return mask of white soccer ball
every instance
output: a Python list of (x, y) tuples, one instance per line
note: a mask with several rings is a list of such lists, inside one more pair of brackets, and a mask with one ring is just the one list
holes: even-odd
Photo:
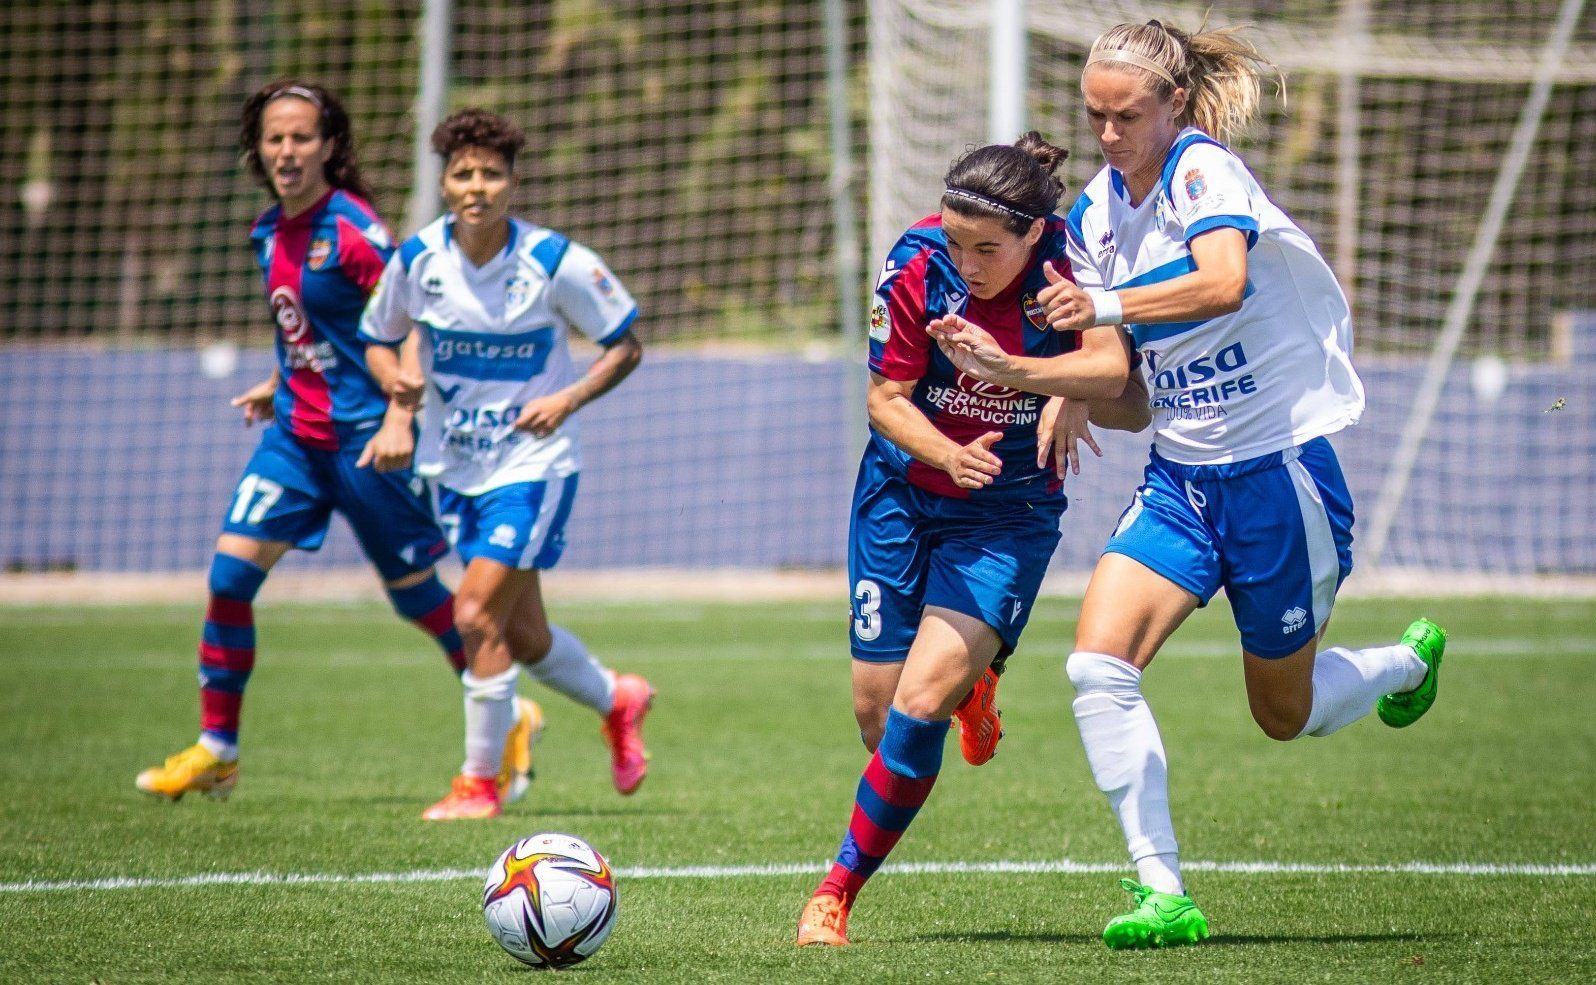
[(504, 851), (491, 869), (484, 888), (483, 911), (491, 935), (509, 954), (531, 966), (557, 968), (570, 966), (588, 958), (600, 948), (613, 929), (618, 912), (614, 875), (606, 859), (581, 839), (565, 834), (545, 833), (521, 839)]

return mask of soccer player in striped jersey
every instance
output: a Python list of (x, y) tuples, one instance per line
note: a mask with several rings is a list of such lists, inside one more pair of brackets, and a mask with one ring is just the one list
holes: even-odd
[(1056, 390), (1081, 399), (1069, 413), (1086, 415), (1089, 400), (1100, 402), (1098, 422), (1138, 428), (1146, 423), (1145, 392), (1128, 389), (1129, 349), (1114, 327), (1057, 333), (1046, 324), (1037, 296), (1048, 284), (1067, 280), (1063, 220), (1052, 214), (1064, 190), (1054, 173), (1066, 154), (1033, 131), (1014, 144), (985, 146), (961, 157), (946, 174), (940, 211), (910, 227), (890, 253), (879, 279), (871, 317), (868, 404), (872, 429), (856, 482), (850, 540), (854, 708), (863, 741), (872, 754), (859, 783), (852, 815), (835, 862), (801, 914), (796, 944), (846, 945), (850, 907), (928, 797), (940, 768), (951, 715), (960, 721), (962, 754), (975, 765), (989, 759), (1001, 731), (991, 699), (1000, 666), (1018, 643), (1060, 533), (1063, 464), (1037, 452), (1046, 399), (1024, 384), (993, 386), (960, 371), (940, 340), (979, 327), (1005, 351), (1060, 371)]
[[(1107, 163), (1068, 213), (1068, 251), (1078, 283), (1055, 285), (1039, 297), (1054, 328), (1125, 325), (1142, 357), (1156, 419), (1151, 460), (1090, 581), (1066, 669), (1077, 692), (1074, 710), (1090, 768), (1122, 826), (1139, 878), (1122, 880), (1136, 906), (1108, 923), (1103, 939), (1113, 949), (1193, 943), (1208, 936), (1208, 924), (1183, 887), (1168, 797), (1164, 747), (1140, 686), (1143, 671), (1179, 625), (1223, 586), (1239, 629), (1248, 702), (1258, 726), (1274, 740), (1329, 735), (1375, 710), (1392, 727), (1410, 726), (1433, 704), (1446, 636), (1432, 621), (1417, 619), (1395, 645), (1358, 649), (1320, 646), (1339, 586), (1351, 569), (1353, 505), (1328, 436), (1356, 423), (1364, 405), (1364, 390), (1351, 362), (1352, 328), (1348, 301), (1310, 238), (1271, 200), (1238, 156), (1220, 142), (1247, 124), (1257, 108), (1266, 61), (1232, 29), (1186, 33), (1155, 21), (1115, 26), (1096, 40), (1081, 78), (1085, 109)], [(1000, 366), (988, 379), (1008, 378)]]
[[(267, 85), (245, 102), (239, 139), (249, 172), (277, 199), (251, 229), (251, 239), (276, 327), (277, 368), (270, 379), (235, 399), (247, 424), (269, 421), (236, 489), (209, 572), (210, 596), (199, 650), (201, 730), (198, 742), (137, 776), (138, 789), (173, 801), (191, 790), (225, 798), (237, 782), (239, 707), (255, 661), (253, 601), (271, 568), (292, 548), (318, 550), (334, 510), (343, 514), (381, 578), (396, 611), (435, 638), (458, 673), (464, 669), (463, 644), (454, 625), (453, 600), (432, 567), (448, 546), (431, 513), (425, 485), (409, 470), (414, 441), (411, 411), (388, 401), (367, 370), (355, 330), (362, 310), (393, 248), (370, 202), (371, 195), (358, 169), (348, 114), (333, 93), (314, 83), (286, 80)], [(499, 779), (506, 791), (523, 784), (530, 767), (530, 736), (540, 712), (529, 702), (518, 710), (517, 736)]]
[[(558, 563), (581, 469), (575, 411), (618, 385), (641, 361), (642, 347), (630, 329), (638, 310), (627, 291), (593, 252), (559, 234), (508, 214), (516, 183), (513, 164), (525, 138), (516, 126), (487, 111), (467, 108), (442, 122), (431, 137), (434, 150), (444, 159), (441, 187), (449, 212), (403, 244), (392, 258), (360, 325), (370, 367), (386, 391), (404, 406), (417, 406), (426, 395), (417, 469), (438, 479), (438, 512), (467, 569), (458, 590), (456, 611), (471, 666), (463, 676), (467, 758), (448, 795), (423, 813), (428, 820), (483, 818), (501, 813), (501, 794), (494, 780), (512, 720), (519, 669), (598, 713), (610, 751), (613, 782), (621, 794), (633, 794), (648, 772), (641, 727), (655, 692), (638, 674), (615, 674), (597, 661), (576, 636), (547, 620), (539, 574)], [(567, 343), (571, 331), (580, 332), (604, 350), (585, 374), (576, 373)], [(414, 333), (420, 336), (423, 373), (407, 370), (395, 348)]]

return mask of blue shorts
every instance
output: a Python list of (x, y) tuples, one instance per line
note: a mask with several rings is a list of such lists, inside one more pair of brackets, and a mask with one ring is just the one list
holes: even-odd
[(1001, 645), (996, 664), (1000, 666), (1019, 641), (1060, 535), (1059, 524), (1066, 505), (1062, 496), (1040, 502), (976, 503), (930, 493), (889, 472), (872, 452), (867, 451), (856, 483), (851, 521), (848, 564), (852, 599), (851, 648), (854, 659), (889, 664), (906, 660), (926, 606), (940, 606), (981, 620), (999, 633)]
[(1289, 655), (1308, 643), (1329, 620), (1338, 588), (1352, 568), (1353, 503), (1330, 441), (1321, 436), (1288, 450), (1232, 464), (1189, 466), (1173, 463), (1154, 452), (1139, 489), (1104, 551), (1133, 558), (1196, 596), (1204, 606), (1222, 586), (1232, 606), (1245, 652), (1272, 659)]
[(567, 477), (534, 482), (513, 483), (470, 497), (440, 484), (438, 491), (438, 516), (464, 564), (480, 556), (519, 570), (552, 568), (559, 560), (565, 547), (565, 527), (575, 499), (579, 475), (573, 474)]
[(323, 544), (334, 509), (343, 514), (371, 562), (386, 581), (394, 581), (426, 569), (447, 552), (447, 543), (431, 512), (429, 492), (424, 481), (406, 469), (379, 474), (373, 467), (356, 468), (356, 463), (375, 429), (338, 426), (342, 447), (331, 451), (306, 448), (281, 426), (267, 426), (242, 475), (222, 527), (223, 532), (260, 540), (287, 542), (300, 549), (314, 552)]

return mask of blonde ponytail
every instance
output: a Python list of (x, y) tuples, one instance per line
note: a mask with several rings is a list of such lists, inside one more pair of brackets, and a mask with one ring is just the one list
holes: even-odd
[[(1246, 29), (1240, 26), (1208, 30), (1205, 25), (1192, 35), (1154, 20), (1144, 24), (1119, 24), (1102, 35), (1094, 42), (1087, 66), (1111, 64), (1120, 69), (1141, 73), (1162, 101), (1170, 98), (1177, 86), (1187, 91), (1187, 105), (1182, 122), (1191, 124), (1223, 142), (1245, 132), (1260, 109), (1263, 76), (1272, 75), (1277, 79), (1277, 91), (1285, 92), (1279, 70), (1239, 33)], [(1136, 64), (1144, 58), (1163, 72)], [(1136, 59), (1112, 57), (1115, 52), (1127, 53)]]

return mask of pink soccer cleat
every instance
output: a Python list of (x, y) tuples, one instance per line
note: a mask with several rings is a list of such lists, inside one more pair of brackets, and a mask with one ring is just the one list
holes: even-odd
[(635, 674), (620, 674), (615, 681), (613, 708), (605, 719), (602, 732), (611, 752), (613, 781), (616, 788), (623, 796), (634, 793), (647, 775), (649, 758), (641, 736), (641, 725), (651, 706), (655, 691), (644, 678)]

